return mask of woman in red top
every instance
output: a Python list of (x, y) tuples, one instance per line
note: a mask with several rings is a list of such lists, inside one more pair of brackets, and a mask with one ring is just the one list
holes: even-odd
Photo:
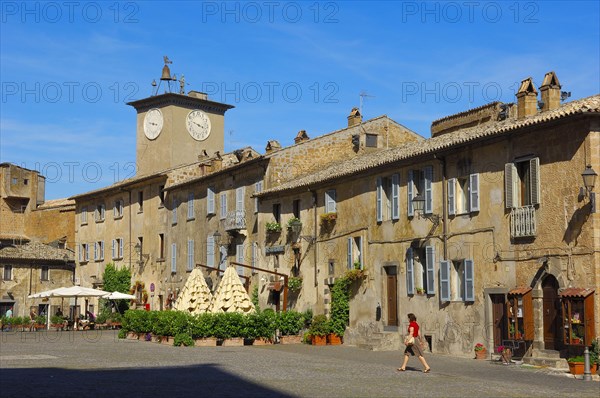
[(419, 326), (416, 321), (416, 317), (413, 313), (409, 313), (408, 316), (409, 322), (408, 333), (407, 338), (414, 337), (414, 344), (407, 345), (407, 346), (404, 352), (404, 360), (402, 366), (397, 371), (405, 371), (410, 355), (417, 356), (420, 362), (423, 364), (424, 368), (423, 372), (426, 373), (430, 372), (430, 368), (425, 359), (423, 355), (423, 352), (419, 343)]

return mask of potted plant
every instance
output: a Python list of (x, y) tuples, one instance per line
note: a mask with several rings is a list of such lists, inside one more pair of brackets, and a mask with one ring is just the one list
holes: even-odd
[(51, 321), (51, 327), (53, 327), (57, 329), (62, 329), (64, 326), (64, 319), (62, 316), (56, 315), (52, 315), (51, 318), (50, 323)]
[(421, 287), (417, 287), (416, 290), (417, 294), (421, 294), (421, 295), (425, 293), (425, 289)]
[(278, 314), (276, 325), (281, 335), (280, 340), (280, 344), (297, 344), (302, 342), (302, 338), (299, 334), (305, 323), (304, 314), (294, 311), (286, 311)]
[(275, 234), (281, 232), (282, 228), (281, 224), (275, 221), (271, 222), (266, 223), (266, 229), (267, 233)]
[(296, 217), (292, 217), (292, 218), (288, 220), (287, 225), (288, 230), (290, 230), (292, 231), (297, 228), (298, 232), (302, 227), (302, 223), (300, 219)]
[(512, 358), (512, 351), (509, 347), (502, 345), (501, 345), (497, 347), (497, 353), (501, 355), (501, 359), (503, 363), (507, 365), (511, 362)]
[(483, 344), (479, 343), (477, 343), (474, 348), (476, 359), (481, 360), (486, 359), (487, 355), (487, 350)]
[(288, 278), (288, 288), (290, 292), (297, 292), (301, 290), (302, 286), (302, 281), (303, 281), (302, 277), (296, 277), (292, 276)]
[[(583, 355), (579, 355), (581, 356), (572, 357), (567, 360), (568, 362), (570, 373), (574, 375), (584, 375), (584, 359)], [(592, 363), (591, 356), (590, 357), (590, 372), (593, 374), (597, 372), (597, 363)]]
[(46, 317), (42, 315), (38, 315), (35, 319), (35, 324), (34, 326), (36, 330), (44, 329), (46, 326)]
[(597, 368), (600, 367), (600, 343), (597, 339), (593, 339), (592, 342), (590, 352), (590, 364), (594, 363), (595, 364), (597, 365)]
[(310, 333), (312, 345), (326, 345), (326, 337), (330, 330), (329, 323), (325, 315), (316, 315), (313, 319), (310, 327), (308, 331)]

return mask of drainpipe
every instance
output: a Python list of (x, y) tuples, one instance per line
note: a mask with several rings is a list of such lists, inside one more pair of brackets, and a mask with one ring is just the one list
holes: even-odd
[[(317, 214), (317, 194), (315, 190), (311, 191), (312, 195), (313, 203), (314, 228), (313, 235), (314, 243), (313, 247), (314, 265), (314, 287), (318, 286), (318, 279), (317, 261), (318, 257), (317, 246), (318, 248), (317, 241), (317, 223), (318, 219)], [(318, 300), (318, 289), (316, 289), (316, 297)]]
[(448, 231), (447, 224), (448, 226), (448, 221), (447, 204), (448, 200), (447, 195), (447, 178), (446, 157), (439, 157), (435, 153), (433, 158), (441, 162), (442, 170), (442, 207), (443, 229), (442, 233), (443, 245), (443, 256), (444, 260), (447, 260), (447, 249)]

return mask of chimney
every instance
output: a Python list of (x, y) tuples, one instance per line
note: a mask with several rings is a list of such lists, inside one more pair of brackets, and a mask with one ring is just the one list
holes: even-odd
[(221, 170), (223, 161), (222, 157), (219, 151), (217, 151), (215, 152), (215, 156), (212, 160), (212, 172), (216, 172)]
[(354, 107), (347, 118), (348, 122), (348, 127), (352, 127), (361, 123), (362, 121), (362, 117), (358, 109), (359, 108)]
[(555, 72), (551, 71), (551, 72), (546, 73), (542, 84), (540, 87), (542, 106), (542, 111), (546, 111), (558, 108), (560, 106), (561, 98), (561, 86)]
[(266, 147), (266, 153), (270, 153), (277, 150), (281, 148), (281, 146), (279, 142), (275, 140), (269, 140)]
[(295, 144), (309, 140), (309, 136), (307, 134), (305, 130), (300, 130), (294, 140), (295, 142)]
[(517, 99), (517, 118), (520, 119), (537, 114), (537, 90), (536, 90), (531, 77), (530, 77), (522, 81), (519, 89), (516, 95)]

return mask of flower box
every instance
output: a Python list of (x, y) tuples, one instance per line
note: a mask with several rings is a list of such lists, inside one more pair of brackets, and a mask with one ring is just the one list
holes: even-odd
[(244, 344), (244, 339), (240, 337), (241, 338), (228, 338), (223, 340), (221, 345), (224, 346), (237, 346), (235, 347), (243, 346)]
[(194, 339), (195, 345), (195, 346), (204, 347), (213, 347), (217, 346), (217, 338), (212, 337), (214, 338), (204, 338)]
[(281, 336), (280, 339), (280, 344), (301, 344), (302, 342), (302, 336), (298, 335), (291, 335), (287, 336)]
[(317, 346), (324, 346), (328, 343), (327, 342), (326, 336), (318, 336), (314, 335), (312, 336), (311, 337), (311, 344)]
[(252, 345), (258, 346), (271, 345), (273, 344), (273, 341), (271, 339), (257, 338), (252, 340)]
[[(584, 373), (584, 362), (568, 362), (570, 373), (574, 375), (583, 375)], [(590, 364), (590, 373), (594, 375), (597, 371), (597, 365), (595, 364)]]
[(341, 345), (342, 343), (342, 338), (336, 334), (335, 333), (331, 333), (327, 335), (327, 344), (332, 345)]

